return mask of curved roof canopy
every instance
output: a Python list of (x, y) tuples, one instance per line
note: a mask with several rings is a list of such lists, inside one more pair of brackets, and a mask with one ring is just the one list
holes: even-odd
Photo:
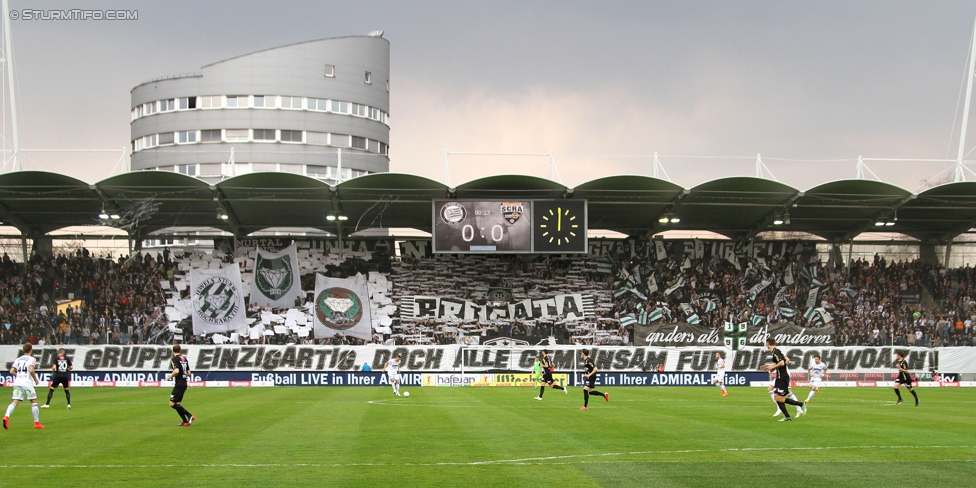
[[(106, 224), (121, 228), (138, 239), (171, 227), (206, 227), (244, 236), (269, 228), (311, 228), (344, 235), (372, 228), (414, 228), (430, 232), (433, 199), (486, 200), (575, 198), (588, 200), (588, 228), (611, 230), (631, 235), (650, 234), (674, 229), (711, 231), (737, 239), (748, 239), (769, 230), (811, 233), (833, 242), (848, 242), (864, 231), (896, 232), (928, 242), (944, 242), (976, 226), (976, 182), (950, 183), (916, 194), (886, 183), (867, 180), (840, 180), (803, 191), (771, 180), (749, 177), (721, 178), (687, 189), (660, 179), (634, 175), (610, 176), (589, 181), (572, 188), (544, 178), (520, 175), (501, 175), (474, 180), (453, 188), (421, 176), (391, 173), (370, 174), (331, 186), (317, 179), (288, 173), (253, 173), (231, 178), (212, 185), (195, 178), (164, 171), (131, 172), (90, 184), (64, 175), (39, 171), (0, 173), (0, 221), (18, 228), (26, 237), (39, 236), (66, 226)], [(99, 214), (116, 215), (118, 219), (100, 219)], [(342, 214), (346, 219), (330, 218)]]

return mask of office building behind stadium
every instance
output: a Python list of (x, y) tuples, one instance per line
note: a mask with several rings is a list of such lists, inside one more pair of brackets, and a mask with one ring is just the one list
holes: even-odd
[(333, 183), (370, 173), (389, 171), (389, 101), (390, 45), (380, 31), (368, 35), (323, 39), (293, 44), (242, 55), (205, 66), (197, 73), (164, 76), (139, 84), (131, 90), (131, 170), (166, 170), (197, 177), (211, 183), (242, 174), (271, 171), (305, 175)]

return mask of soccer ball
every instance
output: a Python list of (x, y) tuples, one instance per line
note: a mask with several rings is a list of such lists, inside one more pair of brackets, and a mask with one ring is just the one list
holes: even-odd
[(410, 393), (405, 391), (403, 394), (404, 397), (409, 397), (410, 395)]

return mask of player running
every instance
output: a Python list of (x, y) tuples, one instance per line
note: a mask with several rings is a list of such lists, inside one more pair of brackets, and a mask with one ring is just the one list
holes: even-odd
[(713, 384), (717, 385), (721, 390), (721, 396), (728, 396), (727, 390), (725, 384), (725, 379), (726, 365), (723, 352), (717, 351), (715, 355), (716, 359), (716, 372), (713, 378)]
[(552, 388), (564, 391), (564, 394), (568, 394), (568, 389), (556, 384), (552, 375), (554, 368), (554, 364), (549, 356), (547, 350), (543, 349), (541, 352), (540, 360), (542, 372), (542, 385), (540, 389), (539, 397), (535, 397), (536, 400), (542, 400), (542, 398), (546, 385), (548, 385)]
[(23, 345), (23, 355), (19, 357), (13, 362), (9, 372), (14, 375), (12, 403), (7, 408), (3, 420), (3, 429), (9, 429), (9, 418), (18, 404), (26, 398), (31, 402), (31, 408), (33, 416), (35, 429), (42, 429), (46, 427), (39, 422), (39, 409), (37, 404), (36, 393), (34, 386), (40, 384), (35, 370), (36, 360), (31, 356), (32, 345), (28, 343)]
[(45, 404), (40, 406), (40, 408), (49, 408), (52, 399), (55, 391), (59, 385), (63, 387), (67, 403), (67, 409), (71, 409), (71, 398), (69, 389), (70, 385), (70, 372), (73, 368), (72, 361), (66, 354), (65, 349), (59, 347), (58, 352), (58, 356), (52, 366), (53, 377), (52, 381)]
[(396, 396), (401, 396), (399, 391), (400, 385), (400, 369), (401, 355), (397, 354), (394, 358), (387, 361), (383, 367), (386, 372), (393, 391)]
[(605, 401), (609, 402), (609, 393), (603, 393), (594, 389), (595, 385), (595, 375), (598, 371), (598, 370), (594, 363), (589, 357), (589, 350), (584, 348), (581, 352), (581, 356), (584, 362), (584, 371), (583, 378), (584, 384), (583, 388), (584, 394), (584, 406), (579, 409), (582, 410), (588, 410), (588, 402), (591, 395), (598, 395), (604, 397)]
[(810, 378), (810, 391), (807, 398), (804, 402), (805, 404), (810, 402), (816, 393), (818, 393), (822, 383), (827, 374), (827, 365), (821, 362), (821, 357), (817, 354), (813, 359), (814, 363), (809, 366), (808, 371)]
[(905, 386), (915, 399), (915, 406), (919, 406), (919, 400), (913, 386), (913, 380), (909, 371), (907, 368), (908, 364), (904, 358), (904, 354), (900, 351), (895, 353), (897, 359), (894, 365), (898, 370), (898, 377), (894, 383), (894, 390), (898, 399), (896, 404), (902, 404), (902, 397), (899, 388), (901, 386)]
[(770, 337), (766, 342), (766, 346), (772, 353), (774, 363), (771, 365), (762, 365), (761, 369), (769, 369), (776, 370), (777, 375), (774, 385), (773, 394), (779, 408), (785, 417), (779, 421), (791, 421), (792, 419), (785, 406), (787, 403), (798, 407), (796, 415), (798, 417), (806, 413), (804, 404), (792, 398), (787, 398), (790, 394), (790, 378), (788, 370), (789, 358), (782, 353), (776, 346), (776, 340)]

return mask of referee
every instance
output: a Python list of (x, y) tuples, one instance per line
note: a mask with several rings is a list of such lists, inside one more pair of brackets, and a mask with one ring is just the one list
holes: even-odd
[(70, 383), (70, 372), (73, 368), (71, 359), (67, 356), (64, 348), (58, 348), (58, 356), (52, 365), (53, 378), (46, 401), (46, 403), (39, 408), (49, 408), (52, 399), (55, 391), (59, 385), (63, 387), (67, 403), (67, 409), (71, 409), (71, 397), (69, 389)]

